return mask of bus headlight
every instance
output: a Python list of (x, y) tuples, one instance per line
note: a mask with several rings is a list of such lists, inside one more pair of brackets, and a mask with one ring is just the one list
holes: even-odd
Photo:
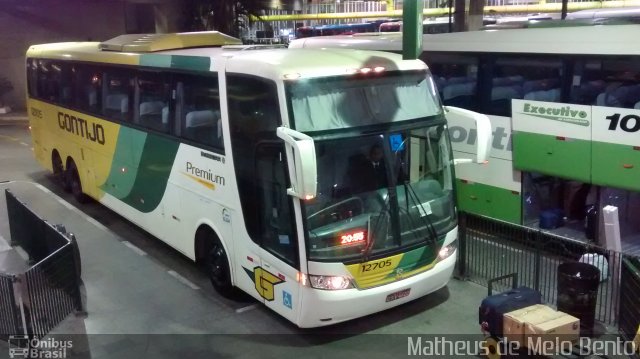
[(438, 256), (439, 260), (443, 260), (451, 256), (456, 251), (457, 247), (457, 239), (447, 245), (442, 247), (439, 252)]
[(333, 276), (313, 275), (309, 275), (309, 281), (312, 287), (317, 289), (330, 290), (339, 290), (353, 288), (353, 284), (349, 278), (342, 276)]

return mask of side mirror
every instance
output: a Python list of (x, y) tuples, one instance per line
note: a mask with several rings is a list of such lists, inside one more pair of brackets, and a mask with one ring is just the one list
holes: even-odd
[(287, 151), (287, 156), (293, 159), (293, 166), (289, 166), (290, 181), (293, 187), (286, 190), (288, 194), (302, 199), (310, 199), (315, 197), (317, 193), (317, 170), (315, 148), (314, 142), (312, 138), (304, 134), (286, 127), (278, 127), (276, 132), (277, 136), (285, 142)]
[[(492, 135), (492, 128), (490, 120), (486, 115), (464, 109), (450, 106), (444, 106), (447, 120), (450, 121), (449, 117), (452, 116), (458, 117), (467, 122), (471, 120), (475, 122), (477, 131), (477, 146), (475, 163), (483, 163), (487, 161), (489, 157), (489, 152), (491, 147)], [(470, 159), (458, 159), (454, 160), (455, 164), (474, 162)]]

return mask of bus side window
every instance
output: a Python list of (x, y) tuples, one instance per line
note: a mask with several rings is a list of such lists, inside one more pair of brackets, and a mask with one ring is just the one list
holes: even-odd
[(134, 107), (135, 113), (135, 123), (147, 128), (166, 133), (170, 132), (170, 104), (171, 86), (167, 79), (168, 77), (161, 73), (151, 73), (140, 72), (136, 80), (136, 106)]
[(500, 116), (511, 116), (511, 99), (522, 99), (538, 101), (555, 102), (561, 102), (561, 91), (562, 61), (558, 58), (535, 56), (528, 57), (502, 56), (496, 58), (491, 72), (491, 95), (487, 113)]
[(616, 107), (629, 108), (640, 108), (640, 65), (632, 59), (620, 57), (622, 58), (609, 58), (588, 60), (583, 63), (582, 76), (576, 80), (572, 89), (572, 97), (584, 104), (590, 105)]
[(103, 86), (104, 91), (103, 96), (103, 115), (109, 119), (121, 121), (130, 121), (132, 118), (132, 109), (134, 94), (134, 77), (132, 71), (114, 68), (108, 68), (105, 72)]
[(219, 89), (217, 77), (211, 76), (197, 76), (186, 75), (181, 76), (177, 87), (179, 92), (178, 98), (180, 99), (180, 134), (182, 138), (207, 146), (219, 149), (224, 150), (223, 133), (220, 109)]
[(62, 70), (59, 65), (49, 60), (37, 60), (38, 67), (37, 72), (37, 93), (39, 98), (46, 101), (56, 103), (60, 100)]
[(102, 83), (103, 75), (99, 68), (95, 66), (76, 64), (73, 69), (75, 81), (74, 97), (75, 97), (76, 106), (81, 110), (89, 113), (97, 115), (101, 114), (102, 104)]
[(31, 59), (27, 59), (27, 83), (29, 96), (34, 98), (38, 98), (38, 88), (37, 84), (38, 76), (38, 59)]
[(460, 107), (471, 110), (478, 110), (477, 99), (478, 61), (476, 56), (456, 54), (430, 53), (424, 55), (423, 61), (428, 64), (444, 105)]

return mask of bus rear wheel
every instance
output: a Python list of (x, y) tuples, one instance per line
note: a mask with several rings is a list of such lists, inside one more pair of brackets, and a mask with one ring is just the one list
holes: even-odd
[(231, 280), (231, 274), (226, 252), (220, 241), (216, 238), (211, 238), (211, 246), (206, 259), (206, 267), (207, 273), (215, 290), (224, 297), (229, 298), (233, 298), (235, 294), (235, 290)]
[(54, 178), (56, 182), (60, 185), (65, 192), (71, 192), (71, 187), (70, 183), (67, 178), (63, 165), (62, 161), (57, 151), (54, 151), (52, 158), (52, 166)]
[(66, 180), (69, 184), (71, 192), (76, 200), (80, 203), (85, 203), (88, 201), (88, 197), (83, 193), (82, 186), (78, 171), (76, 165), (72, 160), (67, 167), (66, 176), (67, 180)]

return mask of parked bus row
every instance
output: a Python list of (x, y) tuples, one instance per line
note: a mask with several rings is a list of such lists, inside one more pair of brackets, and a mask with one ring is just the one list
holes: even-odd
[[(640, 208), (640, 91), (640, 47), (635, 37), (640, 29), (640, 25), (606, 25), (485, 31), (432, 35), (424, 35), (422, 58), (429, 66), (443, 103), (480, 112), (490, 116), (494, 132), (491, 159), (487, 165), (461, 167), (456, 169), (458, 202), (461, 209), (516, 223), (539, 223), (543, 227), (557, 227), (566, 219), (572, 223), (572, 233), (595, 239), (601, 234), (589, 224), (589, 233), (585, 233), (584, 217), (591, 206), (596, 209), (612, 204), (618, 208), (623, 240), (640, 236), (640, 225), (633, 219)], [(347, 48), (402, 52), (402, 34), (370, 34), (366, 35), (303, 39), (294, 41), (289, 47), (320, 48)], [(464, 124), (449, 123), (455, 153), (468, 153), (474, 141), (473, 130)]]

